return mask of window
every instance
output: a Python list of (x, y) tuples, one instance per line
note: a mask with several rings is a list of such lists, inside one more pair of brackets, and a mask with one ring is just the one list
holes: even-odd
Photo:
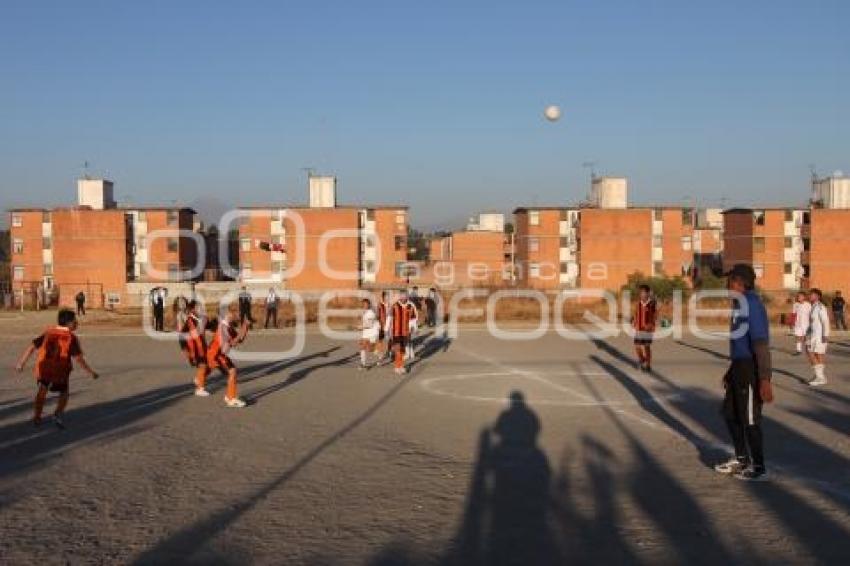
[(145, 277), (147, 274), (147, 264), (145, 263), (139, 263), (137, 264), (138, 276), (141, 277)]
[(538, 252), (539, 250), (539, 239), (535, 237), (532, 237), (528, 238), (528, 251), (531, 252)]
[(654, 235), (653, 238), (653, 247), (657, 248), (662, 247), (663, 241), (663, 239), (661, 235)]
[(691, 226), (693, 223), (693, 210), (690, 208), (686, 208), (682, 210), (682, 224), (686, 226)]
[(23, 281), (25, 276), (24, 267), (22, 266), (14, 266), (13, 271), (13, 279), (16, 281)]
[(810, 275), (810, 266), (809, 264), (805, 264), (802, 266), (803, 270), (803, 277), (808, 278)]
[(171, 281), (176, 281), (180, 279), (180, 272), (178, 264), (168, 264), (168, 279)]
[(565, 221), (569, 220), (569, 217), (568, 210), (562, 208), (559, 212), (559, 220), (561, 221)]
[(147, 218), (147, 216), (146, 211), (138, 211), (138, 221), (141, 222), (146, 222)]
[(167, 225), (176, 225), (178, 222), (179, 215), (177, 210), (168, 210), (166, 215), (167, 219)]
[(804, 238), (802, 239), (803, 245), (803, 250), (806, 251), (810, 251), (810, 239), (808, 238)]
[(793, 238), (791, 237), (785, 237), (784, 240), (784, 248), (788, 249), (793, 247)]
[(146, 236), (141, 236), (137, 241), (137, 248), (138, 250), (142, 250), (146, 249), (146, 240), (147, 240)]
[(43, 211), (42, 216), (42, 222), (45, 223), (51, 223), (51, 219), (52, 215), (50, 211)]
[(281, 209), (276, 209), (271, 211), (271, 220), (276, 221), (281, 221), (283, 216), (282, 212), (284, 211), (280, 210)]
[(398, 224), (402, 225), (406, 223), (406, 213), (403, 211), (397, 211), (396, 216), (396, 224)]
[(540, 214), (538, 210), (530, 210), (528, 213), (529, 220), (529, 224), (533, 226), (538, 226), (540, 222)]
[(567, 262), (561, 262), (560, 265), (560, 272), (563, 274), (568, 274), (569, 272), (569, 263)]
[(793, 221), (793, 210), (787, 208), (784, 212), (784, 217), (786, 222), (791, 221)]
[(663, 262), (657, 261), (653, 263), (653, 271), (655, 275), (658, 275), (663, 274), (664, 270), (663, 266)]
[(753, 252), (765, 252), (765, 237), (753, 237)]
[(45, 263), (47, 264), (43, 264), (43, 275), (48, 276), (52, 276), (53, 274), (53, 265), (50, 263)]
[(657, 221), (662, 221), (663, 219), (663, 209), (659, 208), (655, 208), (657, 209), (654, 209), (654, 220)]
[(406, 262), (395, 262), (394, 268), (395, 276), (400, 278), (406, 276), (407, 272), (406, 266)]
[(684, 251), (688, 251), (692, 249), (692, 238), (689, 236), (683, 236), (681, 239), (682, 248)]
[(16, 238), (13, 241), (13, 253), (16, 254), (22, 254), (24, 250), (24, 244), (22, 239)]
[(785, 263), (784, 264), (784, 273), (787, 274), (792, 274), (793, 272), (793, 267), (792, 263), (788, 262), (787, 262)]
[(398, 235), (394, 237), (394, 247), (395, 251), (403, 251), (406, 245), (406, 240), (405, 236), (398, 236)]
[(51, 237), (43, 237), (42, 242), (42, 247), (44, 250), (48, 250), (52, 249), (52, 241)]
[(530, 263), (529, 266), (529, 277), (534, 278), (539, 278), (540, 276), (540, 267), (539, 263)]
[(570, 243), (569, 242), (569, 237), (560, 237), (560, 246), (561, 248), (565, 248), (569, 247)]
[(252, 275), (252, 263), (248, 262), (242, 264), (241, 271), (243, 279), (244, 278), (250, 278)]
[(364, 272), (370, 274), (374, 274), (375, 272), (375, 262), (370, 260), (364, 263)]
[(240, 241), (240, 251), (246, 252), (251, 251), (251, 239), (249, 238), (241, 238)]
[(366, 222), (366, 213), (361, 211), (358, 215), (358, 228), (362, 229), (365, 228)]
[(21, 227), (23, 222), (22, 216), (20, 214), (14, 213), (13, 213), (11, 218), (11, 222), (13, 227)]
[(803, 215), (803, 224), (808, 226), (811, 222), (811, 217), (810, 212), (804, 212)]
[(113, 306), (117, 305), (121, 303), (121, 297), (120, 293), (112, 291), (106, 294), (106, 301), (108, 306)]
[(373, 209), (367, 209), (366, 214), (366, 220), (369, 221), (374, 221), (375, 219), (375, 210)]
[(756, 210), (752, 212), (754, 224), (760, 226), (765, 226), (765, 211), (761, 210)]
[(763, 277), (764, 273), (764, 265), (762, 264), (753, 264), (753, 269), (756, 275), (756, 278), (759, 279)]
[(167, 248), (168, 252), (177, 252), (179, 247), (178, 240), (178, 238), (174, 237), (170, 237), (167, 241)]
[(271, 269), (272, 273), (282, 273), (284, 270), (284, 263), (281, 261), (272, 261), (271, 264)]

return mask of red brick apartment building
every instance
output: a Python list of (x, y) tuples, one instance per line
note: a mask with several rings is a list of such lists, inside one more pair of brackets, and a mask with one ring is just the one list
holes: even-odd
[[(125, 301), (127, 282), (182, 281), (195, 264), (197, 247), (191, 236), (195, 211), (184, 207), (147, 207), (119, 208), (112, 199), (112, 183), (104, 180), (82, 179), (78, 183), (79, 205), (74, 207), (46, 208), (22, 208), (10, 210), (11, 268), (13, 291), (34, 296), (38, 287), (57, 294), (61, 305), (72, 305), (74, 296), (81, 290), (86, 294), (88, 307), (119, 306)], [(187, 231), (182, 236), (177, 230)]]
[[(310, 175), (310, 205), (273, 205), (239, 208), (243, 216), (239, 226), (240, 280), (250, 284), (270, 284), (292, 290), (354, 289), (362, 287), (388, 287), (405, 282), (407, 255), (408, 212), (407, 206), (387, 205), (340, 206), (336, 204), (336, 178)], [(285, 251), (272, 253), (258, 249), (255, 244), (256, 239), (284, 245)]]
[(724, 250), (724, 265), (726, 269), (737, 262), (752, 263), (758, 277), (757, 284), (766, 291), (789, 291), (816, 286), (826, 292), (850, 289), (850, 209), (815, 208), (788, 208), (732, 209), (725, 211)]

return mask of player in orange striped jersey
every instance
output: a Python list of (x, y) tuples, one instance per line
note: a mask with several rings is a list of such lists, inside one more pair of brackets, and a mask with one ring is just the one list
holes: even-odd
[(245, 340), (248, 330), (248, 322), (246, 321), (237, 329), (235, 321), (236, 317), (228, 311), (224, 311), (221, 315), (214, 337), (207, 351), (207, 363), (210, 369), (218, 368), (227, 375), (227, 387), (224, 401), (228, 407), (241, 408), (246, 406), (246, 402), (237, 396), (237, 370), (228, 354), (232, 347), (239, 345)]
[(635, 332), (634, 342), (636, 354), (638, 358), (640, 369), (647, 372), (651, 371), (651, 347), (656, 326), (657, 310), (656, 302), (652, 295), (648, 285), (642, 284), (639, 288), (639, 299), (635, 309), (635, 314), (633, 320), (633, 325)]
[(198, 311), (197, 301), (191, 299), (187, 304), (187, 310), (185, 320), (179, 329), (180, 333), (180, 346), (190, 365), (196, 369), (196, 374), (194, 379), (195, 391), (195, 396), (206, 397), (210, 395), (205, 386), (207, 377), (210, 372), (207, 362), (207, 346), (205, 338), (205, 334), (207, 323), (206, 317)]
[(411, 324), (415, 321), (416, 315), (416, 310), (412, 303), (410, 302), (406, 291), (401, 291), (398, 300), (393, 304), (388, 316), (386, 326), (390, 333), (394, 354), (394, 360), (395, 372), (398, 374), (403, 374), (407, 372), (405, 365), (405, 356), (408, 344), (410, 343), (411, 331)]

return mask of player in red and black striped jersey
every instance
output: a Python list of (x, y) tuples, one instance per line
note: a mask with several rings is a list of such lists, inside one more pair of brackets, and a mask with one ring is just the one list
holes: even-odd
[(390, 333), (394, 354), (394, 360), (395, 372), (399, 374), (404, 374), (407, 370), (404, 363), (406, 350), (410, 340), (411, 334), (411, 323), (415, 323), (416, 317), (416, 309), (409, 299), (406, 291), (401, 291), (399, 298), (392, 306), (387, 319), (386, 326)]
[(231, 348), (241, 344), (247, 336), (248, 330), (248, 321), (243, 322), (238, 328), (236, 324), (236, 317), (231, 313), (227, 312), (222, 314), (213, 338), (207, 350), (207, 364), (210, 369), (218, 368), (227, 375), (227, 387), (224, 400), (227, 407), (240, 408), (246, 407), (246, 403), (237, 396), (237, 381), (238, 377), (237, 370), (229, 355)]
[(99, 376), (86, 362), (77, 337), (74, 333), (77, 327), (76, 314), (68, 309), (61, 309), (58, 314), (57, 326), (46, 330), (43, 334), (35, 338), (22, 355), (16, 367), (17, 372), (21, 372), (34, 352), (39, 352), (34, 372), (38, 385), (38, 391), (34, 400), (34, 408), (33, 425), (41, 425), (43, 408), (49, 391), (59, 392), (59, 398), (54, 415), (54, 422), (58, 428), (65, 429), (63, 415), (69, 399), (69, 378), (75, 362), (89, 373), (94, 380)]
[(179, 330), (181, 334), (180, 339), (181, 348), (190, 365), (196, 369), (196, 374), (194, 379), (195, 391), (196, 396), (205, 397), (209, 396), (209, 392), (205, 389), (206, 379), (210, 372), (207, 362), (207, 346), (205, 336), (207, 321), (204, 315), (198, 312), (198, 301), (192, 300), (187, 303), (187, 313), (185, 321)]
[(651, 346), (656, 325), (657, 313), (657, 308), (655, 299), (651, 295), (649, 285), (643, 284), (639, 288), (639, 299), (635, 309), (635, 313), (633, 319), (633, 325), (635, 333), (634, 342), (636, 354), (642, 371), (651, 371)]

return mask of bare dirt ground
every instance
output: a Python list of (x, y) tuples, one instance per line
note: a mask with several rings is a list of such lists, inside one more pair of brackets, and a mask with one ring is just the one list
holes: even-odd
[[(800, 382), (810, 374), (803, 359), (790, 356), (791, 339), (778, 334), (773, 341), (777, 402), (767, 408), (764, 425), (771, 481), (752, 485), (718, 475), (707, 466), (726, 454), (726, 432), (718, 413), (726, 343), (686, 338), (656, 343), (655, 374), (640, 374), (632, 365), (628, 338), (573, 342), (551, 333), (531, 342), (498, 341), (479, 328), (463, 329), (454, 341), (437, 332), (423, 337), (413, 373), (400, 379), (385, 368), (356, 372), (354, 343), (330, 340), (311, 330), (302, 355), (274, 361), (242, 361), (241, 394), (252, 404), (244, 410), (227, 409), (222, 402), (222, 381), (215, 379), (212, 398), (193, 397), (190, 371), (174, 345), (134, 334), (82, 329), (83, 348), (103, 378), (93, 382), (80, 370), (72, 376), (72, 397), (64, 433), (48, 423), (36, 431), (29, 422), (34, 385), (31, 375), (11, 372), (15, 359), (42, 320), (4, 318), (0, 378), (0, 564), (105, 563), (331, 564), (812, 563), (846, 564), (850, 558), (850, 338), (838, 338), (831, 346), (828, 387), (817, 391)], [(289, 333), (252, 333), (245, 350), (281, 350), (293, 342)], [(524, 400), (509, 406), (508, 396), (521, 391)]]

